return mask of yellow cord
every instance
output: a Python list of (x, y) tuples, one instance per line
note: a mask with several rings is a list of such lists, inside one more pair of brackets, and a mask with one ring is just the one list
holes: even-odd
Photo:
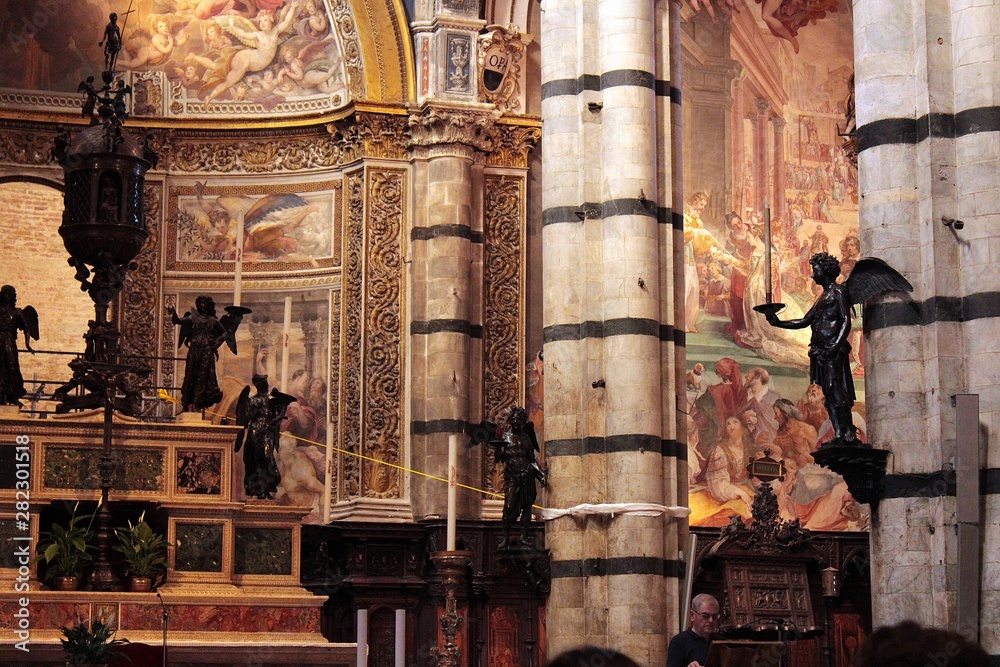
[[(384, 465), (417, 475), (445, 483), (449, 483), (448, 479), (403, 466), (335, 447), (329, 446), (335, 451), (375, 463)], [(456, 482), (455, 486), (497, 498), (504, 499), (504, 495)], [(323, 448), (327, 447), (327, 443), (321, 443), (297, 436), (287, 432), (281, 432), (282, 435)], [(159, 389), (158, 394), (159, 398), (173, 403), (180, 404), (179, 400), (169, 395), (165, 389)], [(223, 418), (229, 416), (206, 410), (207, 414)], [(543, 509), (536, 505), (537, 509)]]

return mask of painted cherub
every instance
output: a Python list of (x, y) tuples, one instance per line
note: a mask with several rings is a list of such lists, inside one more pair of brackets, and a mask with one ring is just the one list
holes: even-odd
[(314, 89), (319, 92), (328, 94), (343, 86), (337, 81), (342, 58), (331, 61), (321, 57), (326, 54), (326, 48), (333, 43), (329, 41), (306, 44), (299, 49), (299, 43), (290, 41), (281, 46), (279, 56), (283, 64), (277, 75), (277, 85), (285, 92), (293, 92), (296, 86), (304, 91)]
[(276, 55), (279, 44), (291, 27), (301, 0), (293, 0), (290, 4), (284, 6), (277, 21), (273, 12), (265, 10), (258, 13), (256, 26), (248, 20), (236, 16), (216, 17), (215, 21), (228, 32), (240, 40), (247, 48), (240, 49), (232, 56), (226, 76), (209, 94), (205, 101), (208, 105), (231, 88), (249, 72), (260, 72), (270, 65)]
[(152, 15), (150, 22), (153, 35), (144, 30), (138, 30), (129, 37), (129, 47), (127, 51), (135, 54), (130, 58), (123, 58), (119, 55), (118, 62), (122, 67), (132, 69), (153, 69), (168, 61), (172, 55), (175, 48), (183, 45), (190, 39), (186, 29), (187, 22), (172, 22), (166, 15)]
[(307, 39), (312, 40), (319, 40), (323, 39), (327, 36), (329, 29), (329, 22), (324, 12), (320, 10), (317, 4), (317, 0), (306, 0), (304, 6), (304, 15), (299, 20), (296, 27), (298, 34)]

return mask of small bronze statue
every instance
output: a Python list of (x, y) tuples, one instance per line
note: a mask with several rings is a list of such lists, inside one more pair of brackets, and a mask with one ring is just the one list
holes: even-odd
[(244, 488), (247, 496), (262, 499), (271, 499), (280, 482), (280, 474), (277, 467), (276, 456), (280, 434), (279, 430), (288, 406), (298, 399), (274, 389), (268, 394), (268, 376), (255, 374), (251, 380), (257, 392), (254, 396), (250, 396), (250, 386), (245, 387), (239, 397), (236, 409), (236, 423), (245, 429), (236, 437), (235, 452), (239, 452), (244, 443), (243, 459), (245, 465)]
[(809, 350), (810, 364), (810, 380), (823, 389), (826, 407), (835, 433), (834, 439), (823, 446), (860, 445), (852, 417), (852, 407), (856, 398), (850, 363), (851, 310), (853, 305), (861, 304), (890, 291), (912, 291), (912, 285), (898, 272), (879, 258), (865, 258), (858, 261), (847, 280), (842, 285), (835, 282), (841, 272), (840, 261), (826, 253), (816, 253), (809, 259), (813, 269), (813, 280), (823, 288), (823, 292), (802, 318), (784, 321), (778, 319), (777, 314), (785, 304), (771, 303), (755, 306), (754, 310), (763, 313), (771, 326), (788, 329), (811, 327), (812, 333)]
[(547, 474), (536, 461), (536, 454), (540, 449), (535, 435), (533, 423), (528, 420), (526, 409), (516, 406), (510, 409), (502, 439), (488, 442), (496, 448), (496, 459), (504, 464), (504, 504), (502, 514), (503, 541), (501, 547), (509, 547), (515, 544), (511, 537), (511, 530), (514, 522), (520, 520), (521, 530), (517, 543), (530, 546), (528, 532), (531, 520), (532, 507), (537, 496), (535, 482), (536, 478), (544, 488), (547, 484)]
[(18, 332), (23, 330), (25, 337), (25, 347), (29, 352), (34, 353), (30, 345), (30, 339), (39, 340), (38, 317), (36, 310), (29, 305), (22, 309), (16, 307), (16, 291), (13, 286), (5, 285), (0, 289), (0, 405), (20, 405), (19, 399), (26, 394), (23, 378), (20, 370), (17, 344)]
[(173, 324), (181, 326), (178, 348), (185, 344), (188, 348), (182, 390), (182, 404), (187, 411), (203, 410), (221, 401), (223, 394), (217, 381), (216, 364), (219, 348), (225, 343), (233, 353), (237, 354), (236, 333), (244, 315), (249, 314), (252, 310), (236, 306), (226, 307), (227, 314), (217, 319), (214, 300), (210, 297), (203, 295), (196, 298), (196, 313), (187, 312), (180, 318), (173, 307), (168, 308)]
[(123, 47), (121, 31), (117, 24), (118, 16), (115, 12), (109, 15), (109, 22), (105, 28), (103, 37), (98, 46), (104, 46), (105, 64), (105, 71), (113, 73), (117, 57)]

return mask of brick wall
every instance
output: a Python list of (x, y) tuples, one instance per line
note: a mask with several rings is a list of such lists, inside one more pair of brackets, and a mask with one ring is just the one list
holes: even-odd
[[(40, 340), (32, 345), (35, 349), (82, 352), (84, 348), (83, 336), (94, 313), (93, 303), (74, 278), (75, 271), (67, 263), (68, 254), (58, 233), (63, 208), (62, 193), (54, 189), (33, 183), (0, 183), (0, 237), (3, 241), (0, 256), (0, 284), (12, 284), (17, 290), (18, 306), (32, 305), (39, 313)], [(71, 356), (23, 353), (19, 361), (30, 392), (30, 381), (36, 372), (39, 380), (63, 382), (71, 375), (67, 365)], [(50, 383), (47, 392), (56, 388)], [(19, 344), (23, 350), (23, 337)]]

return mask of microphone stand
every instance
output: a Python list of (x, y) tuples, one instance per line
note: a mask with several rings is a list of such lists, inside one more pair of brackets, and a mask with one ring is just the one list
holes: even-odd
[(162, 616), (163, 624), (163, 637), (162, 641), (163, 655), (162, 666), (167, 667), (167, 642), (168, 624), (169, 618), (166, 606), (159, 591), (157, 591), (156, 595), (161, 605), (163, 612)]

